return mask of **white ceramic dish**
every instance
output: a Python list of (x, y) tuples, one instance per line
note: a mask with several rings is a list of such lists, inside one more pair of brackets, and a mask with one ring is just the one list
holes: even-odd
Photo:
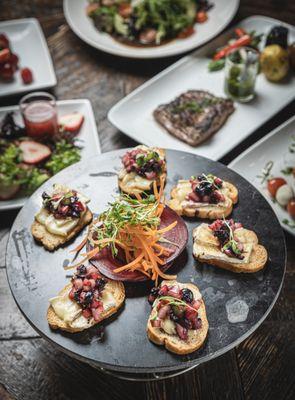
[(19, 56), (19, 67), (28, 67), (32, 70), (34, 79), (32, 83), (27, 85), (23, 84), (19, 71), (16, 72), (13, 82), (6, 82), (0, 81), (0, 96), (15, 95), (25, 92), (38, 90), (48, 88), (55, 86), (57, 82), (50, 54), (39, 22), (34, 18), (30, 18), (26, 19), (22, 19), (0, 22), (0, 32), (6, 34), (11, 44), (12, 51)]
[(239, 0), (213, 0), (214, 6), (208, 13), (209, 19), (203, 24), (196, 24), (196, 32), (190, 38), (174, 40), (158, 47), (146, 47), (148, 48), (135, 47), (122, 44), (114, 39), (108, 34), (99, 32), (95, 27), (91, 19), (86, 15), (85, 10), (88, 3), (87, 0), (64, 0), (63, 5), (65, 17), (72, 30), (84, 41), (90, 45), (105, 52), (124, 57), (135, 58), (160, 58), (180, 54), (191, 50), (209, 41), (224, 29), (229, 23), (235, 15), (239, 5)]
[[(282, 227), (295, 236), (295, 221), (293, 221), (288, 212), (277, 203), (272, 201), (266, 187), (266, 182), (262, 185), (260, 176), (262, 170), (270, 160), (274, 163), (271, 172), (272, 177), (283, 177), (292, 187), (295, 192), (295, 178), (291, 175), (284, 175), (281, 171), (291, 166), (295, 167), (295, 153), (290, 152), (289, 147), (292, 141), (295, 143), (295, 116), (294, 116), (249, 148), (229, 164), (229, 167), (244, 177), (256, 187), (264, 196), (268, 201), (272, 207), (281, 223)], [(282, 222), (282, 221), (287, 219), (294, 224), (294, 229)]]
[[(209, 91), (216, 95), (223, 96), (224, 71), (209, 72), (207, 67), (209, 61), (208, 56), (217, 48), (225, 44), (232, 35), (234, 27), (215, 40), (193, 54), (183, 58), (138, 88), (115, 105), (110, 111), (108, 115), (110, 122), (127, 135), (135, 140), (150, 146), (155, 146), (186, 151), (201, 155), (214, 160), (219, 159), (232, 149), (285, 106), (294, 98), (295, 88), (295, 79), (294, 75), (289, 78), (287, 82), (274, 84), (269, 82), (262, 74), (258, 75), (256, 88), (257, 96), (253, 101), (247, 104), (235, 103), (236, 109), (222, 128), (208, 140), (197, 147), (189, 146), (171, 135), (155, 121), (152, 114), (154, 109), (160, 104), (169, 102), (182, 93), (190, 89), (201, 89)], [(283, 23), (274, 19), (258, 16), (254, 16), (241, 21), (237, 26), (244, 28), (248, 31), (255, 30), (260, 33), (268, 33), (272, 26)], [(289, 43), (295, 41), (295, 28), (287, 24), (283, 24), (290, 29)]]
[[(77, 139), (79, 140), (78, 144), (82, 146), (81, 155), (81, 160), (86, 160), (96, 155), (101, 153), (101, 151), (97, 129), (91, 104), (88, 99), (79, 99), (75, 100), (69, 100), (57, 101), (58, 116), (60, 116), (74, 112), (79, 112), (84, 115), (84, 121), (79, 133), (78, 132)], [(15, 209), (19, 208), (23, 206), (28, 197), (17, 197), (17, 198), (5, 201), (0, 201), (0, 211)], [(0, 121), (7, 112), (14, 111), (16, 122), (23, 123), (19, 110), (18, 106), (11, 106), (0, 108)]]

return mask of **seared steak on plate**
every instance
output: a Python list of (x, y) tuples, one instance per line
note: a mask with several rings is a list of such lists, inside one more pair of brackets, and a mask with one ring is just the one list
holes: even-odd
[(208, 92), (200, 90), (191, 90), (182, 94), (170, 103), (158, 106), (154, 113), (155, 118), (169, 133), (192, 146), (196, 146), (211, 136), (220, 129), (234, 109), (233, 100), (217, 97)]

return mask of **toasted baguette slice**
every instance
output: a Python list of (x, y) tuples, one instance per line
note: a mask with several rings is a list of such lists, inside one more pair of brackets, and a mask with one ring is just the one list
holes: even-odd
[[(165, 163), (163, 172), (156, 178), (158, 179), (149, 180), (138, 175), (134, 172), (128, 173), (124, 168), (119, 172), (118, 177), (118, 185), (121, 191), (132, 196), (146, 192), (147, 193), (151, 192), (153, 189), (154, 180), (159, 188), (162, 179), (163, 180), (166, 181), (167, 174), (166, 161)], [(153, 150), (157, 151), (161, 158), (165, 159), (166, 153), (164, 149), (155, 147), (154, 146)], [(133, 182), (132, 186), (129, 182)]]
[(176, 335), (170, 335), (160, 328), (153, 327), (151, 323), (151, 319), (155, 316), (156, 312), (156, 307), (153, 308), (148, 320), (147, 327), (147, 334), (149, 339), (154, 343), (158, 345), (163, 345), (167, 350), (180, 355), (183, 355), (191, 353), (197, 350), (204, 344), (209, 328), (204, 301), (202, 299), (198, 287), (191, 283), (186, 283), (182, 284), (175, 281), (163, 281), (161, 285), (173, 285), (177, 283), (181, 288), (186, 288), (190, 289), (193, 293), (195, 299), (199, 299), (202, 303), (198, 311), (198, 316), (202, 321), (202, 327), (197, 330), (189, 330), (188, 337), (187, 341), (182, 340)]
[[(195, 258), (201, 262), (219, 267), (233, 272), (254, 273), (264, 268), (268, 258), (267, 250), (263, 246), (258, 244), (258, 240), (256, 234), (252, 231), (242, 228), (237, 230), (237, 235), (241, 243), (243, 243), (245, 247), (250, 249), (247, 262), (239, 262), (234, 258), (226, 256), (218, 247), (218, 241), (212, 233), (212, 239), (205, 244), (204, 237), (200, 238), (200, 230), (201, 226), (194, 229), (193, 236), (194, 241), (193, 248), (193, 254)], [(211, 254), (213, 249), (215, 256)]]
[(47, 231), (44, 225), (40, 224), (36, 219), (31, 226), (31, 232), (36, 241), (40, 242), (47, 250), (52, 251), (56, 250), (59, 247), (73, 238), (87, 225), (92, 221), (93, 215), (91, 211), (87, 207), (87, 210), (79, 222), (70, 233), (66, 236), (64, 236), (53, 234)]
[(207, 206), (198, 206), (185, 200), (186, 195), (187, 195), (191, 192), (191, 188), (189, 180), (182, 180), (178, 182), (177, 186), (173, 187), (171, 191), (171, 199), (168, 203), (169, 207), (176, 211), (178, 215), (190, 217), (206, 218), (211, 219), (216, 219), (226, 217), (231, 214), (233, 209), (233, 205), (238, 202), (238, 191), (236, 187), (232, 184), (228, 182), (223, 181), (224, 188), (219, 191), (224, 194), (226, 201), (222, 204), (211, 204)]
[[(68, 323), (63, 320), (55, 313), (54, 308), (50, 305), (47, 312), (47, 319), (49, 324), (52, 329), (60, 329), (72, 333), (79, 332), (89, 328), (93, 326), (117, 312), (124, 302), (125, 298), (125, 291), (124, 286), (122, 282), (114, 281), (109, 280), (106, 285), (104, 290), (105, 290), (112, 294), (115, 300), (116, 305), (108, 309), (101, 313), (101, 317), (99, 321), (96, 321), (92, 318), (88, 320), (85, 317), (85, 325), (77, 327), (70, 326)], [(70, 283), (61, 290), (58, 295), (61, 296), (67, 296), (73, 285)]]

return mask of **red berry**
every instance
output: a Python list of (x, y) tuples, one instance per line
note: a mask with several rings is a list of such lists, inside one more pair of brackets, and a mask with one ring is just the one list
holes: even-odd
[(21, 77), (23, 81), (24, 84), (28, 84), (32, 83), (33, 79), (33, 75), (31, 70), (28, 68), (23, 68), (21, 71)]
[(0, 48), (2, 49), (9, 48), (9, 40), (5, 34), (3, 33), (1, 33), (0, 36)]
[(1, 65), (0, 70), (0, 75), (2, 79), (7, 80), (12, 80), (12, 79), (14, 75), (14, 70), (15, 72), (13, 65), (7, 62), (8, 63), (4, 63), (6, 64)]
[(87, 309), (85, 309), (82, 311), (82, 315), (86, 318), (88, 319), (89, 318), (93, 315), (92, 314), (91, 310)]
[(15, 53), (11, 53), (10, 57), (9, 62), (17, 67), (18, 65), (19, 58), (18, 57)]

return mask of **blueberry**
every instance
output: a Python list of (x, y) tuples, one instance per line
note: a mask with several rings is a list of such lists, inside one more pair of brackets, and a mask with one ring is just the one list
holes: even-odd
[(194, 299), (193, 294), (191, 290), (187, 288), (183, 288), (181, 292), (182, 296), (182, 300), (186, 302), (187, 303), (192, 303), (193, 299)]

